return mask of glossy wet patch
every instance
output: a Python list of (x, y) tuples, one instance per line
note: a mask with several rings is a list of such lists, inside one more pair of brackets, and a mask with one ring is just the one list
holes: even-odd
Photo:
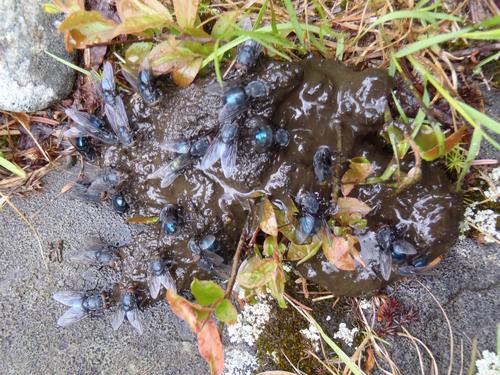
[[(193, 277), (228, 277), (228, 266), (221, 265), (207, 272), (208, 267), (192, 254), (187, 241), (212, 233), (220, 242), (219, 254), (230, 264), (246, 216), (245, 209), (251, 208), (250, 196), (259, 191), (267, 192), (274, 199), (295, 198), (300, 191), (310, 191), (319, 194), (322, 212), (328, 208), (332, 192), (331, 184), (319, 181), (313, 166), (314, 155), (321, 146), (328, 146), (341, 173), (347, 169), (347, 160), (362, 155), (374, 164), (374, 175), (380, 175), (392, 156), (392, 151), (380, 136), (389, 92), (392, 84), (384, 71), (372, 69), (356, 72), (335, 61), (310, 58), (298, 63), (268, 62), (258, 67), (241, 82), (227, 83), (238, 87), (254, 80), (263, 81), (269, 88), (269, 97), (250, 99), (248, 111), (239, 124), (236, 165), (236, 173), (230, 178), (225, 178), (218, 161), (210, 170), (199, 170), (199, 159), (194, 158), (169, 186), (161, 188), (161, 179), (152, 177), (153, 173), (177, 157), (167, 148), (171, 142), (182, 139), (190, 141), (205, 137), (214, 138), (219, 130), (218, 115), (223, 103), (221, 91), (213, 77), (199, 78), (193, 85), (183, 89), (166, 84), (161, 85), (159, 103), (147, 108), (136, 95), (128, 104), (131, 122), (137, 128), (133, 147), (110, 146), (104, 153), (104, 164), (128, 175), (128, 179), (120, 188), (130, 206), (127, 216), (159, 216), (160, 210), (168, 204), (176, 204), (181, 208), (182, 224), (174, 234), (168, 235), (161, 230), (160, 224), (139, 226), (125, 258), (124, 279), (144, 282), (148, 262), (153, 252), (158, 252), (173, 263), (172, 271), (179, 290), (187, 289)], [(438, 165), (424, 165), (422, 181), (396, 195), (396, 189), (383, 184), (365, 185), (355, 188), (350, 195), (367, 203), (372, 209), (366, 218), (369, 224), (363, 232), (355, 233), (360, 240), (361, 255), (366, 265), (351, 272), (339, 271), (320, 254), (298, 268), (304, 276), (339, 295), (356, 295), (377, 289), (385, 284), (380, 272), (379, 251), (374, 232), (384, 225), (396, 227), (399, 237), (416, 246), (419, 256), (429, 262), (446, 251), (456, 239), (461, 212), (460, 201), (445, 173)], [(252, 138), (256, 132), (251, 127), (256, 115), (268, 120), (273, 130), (285, 128), (291, 139), (286, 147), (273, 146), (269, 151), (256, 150)], [(406, 171), (412, 167), (411, 160), (401, 164)], [(393, 272), (392, 280), (398, 278), (398, 272)]]

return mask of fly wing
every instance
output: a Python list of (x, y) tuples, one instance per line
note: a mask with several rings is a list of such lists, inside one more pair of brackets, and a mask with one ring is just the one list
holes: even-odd
[(76, 127), (71, 127), (63, 132), (63, 136), (67, 138), (76, 138), (84, 136), (88, 134), (88, 133), (82, 131)]
[(103, 74), (101, 83), (101, 87), (103, 91), (114, 92), (116, 89), (113, 70), (111, 63), (108, 61), (106, 61), (103, 66)]
[(225, 150), (226, 146), (222, 141), (220, 133), (214, 140), (203, 157), (200, 164), (200, 168), (203, 170), (209, 169), (211, 166), (217, 162)]
[(118, 330), (118, 329), (121, 325), (123, 322), (125, 318), (125, 311), (121, 308), (119, 308), (113, 313), (111, 323), (113, 330)]
[(98, 237), (89, 237), (84, 240), (83, 245), (84, 248), (89, 251), (94, 250), (92, 251), (103, 250), (109, 248), (109, 245), (103, 241), (103, 240)]
[(174, 280), (168, 271), (166, 270), (164, 274), (163, 274), (158, 278), (161, 284), (162, 285), (168, 290), (172, 290), (176, 292), (177, 292), (177, 290), (176, 285)]
[(126, 313), (127, 320), (128, 320), (130, 324), (134, 327), (139, 334), (140, 335), (142, 335), (143, 331), (142, 323), (141, 322), (139, 317), (139, 313), (138, 309), (132, 309)]
[(57, 324), (62, 327), (65, 327), (77, 322), (81, 320), (87, 316), (87, 315), (83, 309), (74, 307), (72, 307), (69, 309), (58, 319)]
[(248, 106), (246, 103), (241, 105), (227, 104), (224, 105), (219, 112), (218, 119), (219, 123), (223, 124), (232, 122), (239, 116), (244, 112), (247, 110)]
[(55, 293), (54, 292), (53, 299), (65, 305), (73, 307), (80, 307), (84, 294), (83, 292), (73, 291), (60, 291)]
[(120, 96), (116, 96), (114, 105), (105, 104), (105, 113), (108, 120), (113, 130), (120, 140), (121, 143), (125, 145), (130, 145), (132, 142), (132, 136), (128, 120), (128, 118), (123, 101)]
[(189, 166), (192, 162), (191, 157), (187, 154), (183, 154), (176, 158), (168, 164), (162, 179), (161, 184), (162, 188), (168, 187), (177, 177), (183, 169)]
[(392, 257), (390, 252), (386, 251), (381, 251), (379, 260), (381, 273), (384, 280), (388, 281), (390, 278), (392, 271)]
[(89, 250), (73, 255), (69, 256), (69, 261), (81, 264), (96, 265), (98, 264), (97, 257), (97, 250)]
[(134, 74), (134, 73), (124, 66), (122, 66), (122, 74), (127, 81), (131, 86), (135, 92), (139, 92), (139, 86), (138, 88), (137, 78)]
[(151, 297), (154, 299), (156, 299), (157, 298), (160, 291), (161, 285), (160, 278), (154, 275), (150, 275), (148, 278), (148, 284), (150, 292)]
[(237, 147), (237, 140), (235, 139), (230, 143), (232, 144), (227, 145), (221, 156), (221, 163), (223, 172), (225, 177), (227, 178), (231, 177), (234, 173), (236, 169)]
[(112, 134), (104, 130), (98, 129), (95, 126), (91, 121), (91, 116), (84, 112), (77, 111), (73, 109), (66, 109), (65, 112), (76, 124), (75, 127), (80, 131), (104, 143), (112, 145), (116, 143), (116, 137)]
[(203, 251), (203, 256), (207, 261), (208, 259), (210, 263), (216, 266), (223, 264), (224, 260), (221, 256), (213, 252), (207, 251)]

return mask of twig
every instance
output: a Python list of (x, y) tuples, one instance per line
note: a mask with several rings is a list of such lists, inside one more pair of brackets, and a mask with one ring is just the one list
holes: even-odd
[(152, 37), (131, 39), (121, 40), (112, 40), (110, 41), (91, 44), (86, 45), (86, 48), (102, 46), (121, 45), (131, 44), (141, 42), (162, 42), (168, 39), (166, 37), (174, 36), (176, 40), (183, 41), (188, 41), (204, 43), (214, 42), (213, 38), (209, 37), (195, 37), (187, 35), (181, 35), (163, 34), (157, 37)]
[(247, 235), (248, 229), (248, 225), (250, 214), (248, 214), (240, 236), (240, 237), (235, 254), (233, 258), (231, 273), (230, 280), (229, 278), (227, 286), (226, 290), (225, 297), (226, 298), (230, 297), (235, 283), (237, 274), (239, 267), (241, 252), (244, 246)]

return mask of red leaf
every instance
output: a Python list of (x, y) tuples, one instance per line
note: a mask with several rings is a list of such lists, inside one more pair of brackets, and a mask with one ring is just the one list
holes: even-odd
[(203, 326), (198, 334), (197, 341), (198, 339), (198, 348), (201, 355), (207, 362), (210, 367), (210, 371), (211, 375), (219, 375), (223, 374), (224, 362), (223, 346), (218, 331), (217, 327), (214, 321), (210, 319)]
[(178, 295), (170, 289), (168, 288), (166, 298), (171, 307), (172, 311), (181, 319), (187, 322), (193, 332), (198, 333), (200, 329), (201, 322), (198, 320), (196, 312), (193, 305), (188, 301), (182, 297)]

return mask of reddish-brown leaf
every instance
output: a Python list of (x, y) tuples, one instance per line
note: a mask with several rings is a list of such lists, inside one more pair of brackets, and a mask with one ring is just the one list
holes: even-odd
[(172, 72), (172, 77), (175, 83), (180, 86), (183, 87), (189, 86), (194, 80), (200, 69), (203, 58), (195, 58)]
[(173, 2), (177, 24), (183, 29), (190, 28), (194, 26), (196, 19), (198, 6), (199, 4), (199, 0), (173, 0)]
[(199, 332), (197, 338), (199, 351), (202, 357), (206, 360), (210, 367), (210, 371), (211, 375), (220, 375), (223, 373), (224, 363), (224, 358), (223, 347), (217, 327), (214, 321), (210, 319), (203, 326)]
[(151, 50), (147, 56), (147, 58), (155, 75), (159, 75), (169, 73), (175, 69), (186, 63), (187, 59), (183, 56), (181, 56), (179, 49), (179, 42), (173, 36), (168, 39), (158, 44)]
[[(459, 144), (466, 132), (467, 126), (464, 125), (455, 132), (446, 138), (444, 142), (445, 144), (445, 153), (448, 153), (455, 145)], [(439, 145), (437, 145), (432, 148), (422, 153), (421, 155), (424, 160), (434, 160), (439, 157)]]
[(166, 298), (173, 312), (181, 319), (187, 322), (193, 332), (198, 333), (200, 329), (201, 323), (198, 319), (195, 309), (191, 303), (182, 297), (178, 295), (170, 289), (168, 288)]
[(370, 374), (371, 374), (374, 368), (375, 364), (375, 356), (373, 348), (369, 347), (366, 352), (366, 359), (364, 363), (364, 369), (365, 373)]
[(349, 248), (349, 244), (348, 240), (343, 237), (333, 236), (332, 241), (323, 241), (323, 251), (326, 258), (334, 265), (339, 269), (347, 271), (354, 270), (355, 268), (355, 263), (353, 259), (350, 254)]

